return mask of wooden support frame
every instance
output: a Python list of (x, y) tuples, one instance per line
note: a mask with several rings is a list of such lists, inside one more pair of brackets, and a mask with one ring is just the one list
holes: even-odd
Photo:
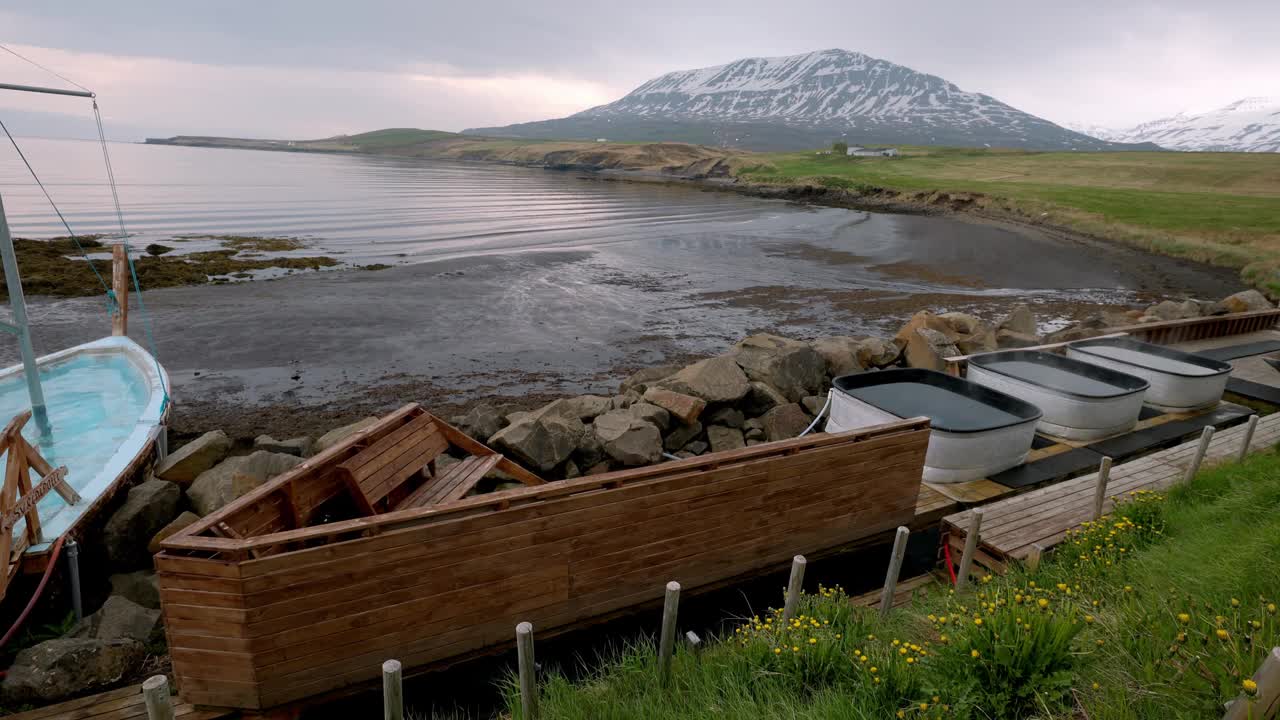
[(115, 305), (111, 310), (112, 336), (128, 336), (128, 315), (129, 289), (130, 285), (127, 250), (122, 242), (112, 247), (112, 290), (115, 300)]
[[(69, 504), (79, 503), (82, 499), (66, 481), (68, 469), (64, 466), (54, 469), (22, 435), (21, 431), (33, 415), (29, 410), (12, 419), (0, 433), (0, 452), (5, 453), (6, 461), (3, 486), (0, 490), (0, 558), (4, 563), (3, 572), (0, 576), (0, 598), (4, 597), (9, 581), (21, 565), (22, 556), (26, 548), (45, 542), (37, 505), (48, 492), (53, 491)], [(24, 537), (14, 546), (13, 531), (20, 520), (25, 521)], [(32, 468), (40, 475), (40, 481), (33, 486), (31, 479)]]

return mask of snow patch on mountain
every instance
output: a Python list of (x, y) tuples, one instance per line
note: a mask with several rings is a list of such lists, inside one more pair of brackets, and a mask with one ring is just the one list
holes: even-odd
[(1098, 138), (1120, 142), (1150, 142), (1171, 150), (1199, 151), (1280, 152), (1280, 97), (1248, 97), (1209, 112), (1197, 113), (1186, 112), (1140, 124), (1123, 130), (1110, 130), (1096, 126), (1072, 126), (1075, 130)]

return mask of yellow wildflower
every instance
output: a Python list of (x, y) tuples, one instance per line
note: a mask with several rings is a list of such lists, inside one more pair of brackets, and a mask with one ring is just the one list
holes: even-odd
[(1229, 639), (1229, 634), (1227, 630), (1222, 628), (1218, 628), (1215, 633), (1218, 639), (1225, 641)]
[(1189, 623), (1191, 619), (1190, 615), (1187, 613), (1179, 613), (1177, 616), (1178, 621), (1183, 624)]
[(1247, 678), (1242, 681), (1242, 687), (1244, 691), (1251, 695), (1256, 695), (1258, 686), (1256, 682), (1251, 679)]
[(980, 653), (977, 649), (973, 649), (972, 651), (971, 649), (971, 657), (976, 658), (980, 657)]

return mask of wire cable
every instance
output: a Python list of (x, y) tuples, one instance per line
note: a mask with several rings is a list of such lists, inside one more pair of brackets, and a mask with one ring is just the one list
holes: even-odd
[(91, 93), (93, 92), (86, 87), (39, 63), (24, 56), (4, 45), (0, 43), (0, 49), (72, 85), (81, 90)]

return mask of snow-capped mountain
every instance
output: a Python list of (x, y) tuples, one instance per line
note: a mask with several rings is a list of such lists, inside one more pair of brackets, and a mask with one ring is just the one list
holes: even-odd
[(475, 134), (524, 137), (603, 138), (621, 140), (679, 140), (766, 150), (812, 148), (840, 139), (853, 143), (890, 143), (1018, 147), (1045, 149), (1106, 149), (1114, 145), (1058, 126), (980, 93), (967, 92), (941, 78), (860, 53), (835, 49), (784, 57), (742, 59), (722, 66), (672, 72), (645, 83), (619, 100), (562, 119), (464, 131)]
[(1090, 125), (1091, 130), (1076, 125), (1073, 129), (1100, 139), (1130, 143), (1149, 142), (1172, 150), (1200, 151), (1280, 152), (1280, 97), (1249, 97), (1205, 113), (1182, 113), (1148, 122), (1124, 130), (1110, 130)]
[(1114, 141), (1123, 132), (1111, 127), (1093, 124), (1067, 122), (1060, 124), (1064, 127), (1074, 131), (1085, 135), (1103, 140)]

